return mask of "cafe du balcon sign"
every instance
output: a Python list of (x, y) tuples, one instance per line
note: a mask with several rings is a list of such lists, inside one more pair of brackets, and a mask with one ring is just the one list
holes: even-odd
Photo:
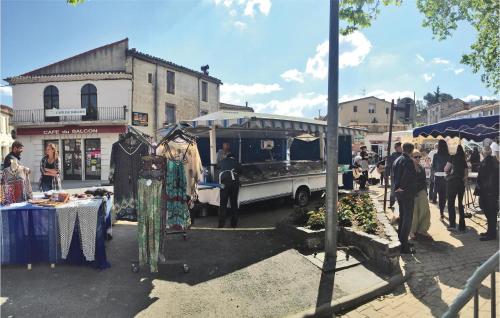
[(71, 116), (85, 116), (86, 114), (86, 108), (80, 108), (78, 109), (49, 109), (45, 110), (45, 116), (50, 117)]

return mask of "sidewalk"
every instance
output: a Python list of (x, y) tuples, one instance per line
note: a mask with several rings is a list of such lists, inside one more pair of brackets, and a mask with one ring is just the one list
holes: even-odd
[[(347, 313), (342, 317), (440, 317), (462, 289), (467, 280), (479, 265), (480, 265), (498, 250), (499, 241), (479, 242), (479, 233), (485, 232), (486, 224), (484, 215), (478, 215), (470, 219), (466, 219), (467, 233), (449, 232), (446, 228), (447, 218), (444, 223), (440, 221), (438, 207), (431, 203), (431, 226), (429, 233), (434, 237), (434, 242), (415, 242), (416, 254), (403, 256), (400, 262), (401, 269), (415, 273), (404, 285), (391, 294), (365, 304)], [(479, 317), (490, 317), (490, 280), (489, 275), (479, 292), (480, 297)], [(461, 317), (473, 317), (473, 303), (472, 299), (461, 312)], [(383, 189), (373, 185), (370, 190), (373, 199), (383, 198)], [(500, 275), (496, 274), (496, 281), (498, 287), (500, 282)], [(497, 311), (500, 306), (500, 298), (497, 298)]]

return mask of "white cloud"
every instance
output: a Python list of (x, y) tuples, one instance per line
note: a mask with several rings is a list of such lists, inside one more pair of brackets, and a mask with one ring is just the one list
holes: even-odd
[(304, 94), (299, 92), (296, 96), (286, 100), (272, 100), (266, 103), (259, 103), (250, 105), (255, 109), (256, 112), (260, 112), (292, 116), (303, 117), (305, 116), (305, 111), (310, 110), (316, 111), (318, 107), (324, 108), (327, 104), (327, 95), (322, 94), (310, 93)]
[(423, 56), (419, 54), (416, 54), (416, 58), (421, 62), (425, 62), (425, 60)]
[(294, 81), (302, 83), (304, 82), (303, 73), (296, 69), (291, 69), (286, 71), (280, 75), (282, 79), (288, 82)]
[(432, 80), (435, 75), (434, 73), (430, 74), (424, 73), (422, 76), (425, 81), (428, 82)]
[[(463, 101), (468, 102), (476, 101), (480, 99), (482, 97), (480, 96), (479, 96), (471, 94), (471, 95), (466, 96), (461, 98)], [(499, 97), (491, 96), (482, 96), (483, 100), (497, 100), (498, 98)]]
[(431, 62), (434, 64), (450, 64), (450, 62), (451, 61), (447, 60), (437, 57), (438, 58), (433, 58)]
[(389, 92), (381, 89), (377, 89), (369, 92), (364, 95), (343, 95), (339, 98), (339, 102), (343, 102), (361, 98), (369, 96), (374, 96), (378, 98), (383, 99), (390, 102), (393, 98), (396, 102), (398, 98), (410, 97), (413, 98), (415, 92), (407, 90), (401, 91), (395, 91)]
[(229, 15), (232, 17), (236, 17), (237, 15), (237, 11), (234, 9), (233, 9), (229, 11)]
[(234, 1), (232, 0), (214, 0), (215, 5), (218, 5), (222, 4), (226, 7), (231, 7)]
[(263, 84), (257, 83), (249, 85), (239, 84), (233, 84), (227, 83), (221, 86), (221, 102), (234, 103), (241, 103), (248, 100), (248, 97), (261, 94), (267, 94), (278, 91), (282, 89), (279, 84)]
[[(350, 45), (354, 48), (352, 50), (348, 50), (340, 54), (339, 59), (339, 68), (344, 68), (350, 66), (356, 66), (361, 64), (370, 51), (372, 46), (369, 40), (360, 31), (356, 31), (346, 36), (340, 36), (339, 41), (340, 46)], [(306, 72), (315, 78), (322, 79), (326, 79), (328, 72), (328, 65), (329, 41), (327, 40), (316, 47), (316, 53), (314, 57), (308, 59), (306, 66)]]
[[(267, 16), (269, 13), (272, 5), (271, 0), (248, 0), (247, 2), (246, 0), (246, 5), (244, 11), (244, 15), (247, 16), (253, 17), (255, 16), (255, 12), (254, 7), (258, 6), (258, 11)], [(240, 0), (240, 4), (244, 3), (245, 1)]]
[(247, 24), (241, 21), (237, 21), (233, 23), (235, 24), (234, 25), (237, 29), (242, 30), (246, 29), (247, 25)]
[(0, 86), (0, 95), (5, 96), (12, 96), (12, 87), (10, 86)]
[(458, 68), (460, 69), (454, 69), (454, 73), (457, 75), (463, 72), (465, 70), (462, 68)]

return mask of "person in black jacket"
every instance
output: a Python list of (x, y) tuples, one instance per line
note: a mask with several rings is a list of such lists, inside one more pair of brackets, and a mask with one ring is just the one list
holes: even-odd
[(415, 251), (408, 242), (408, 237), (410, 232), (413, 215), (414, 202), (417, 191), (416, 182), (417, 184), (417, 176), (414, 162), (411, 157), (411, 155), (414, 149), (414, 145), (410, 143), (405, 143), (403, 146), (403, 155), (396, 159), (393, 166), (393, 176), (395, 193), (399, 208), (399, 213), (398, 236), (401, 243), (401, 253), (406, 254), (413, 254)]
[(488, 224), (487, 232), (479, 234), (481, 235), (480, 241), (487, 241), (496, 239), (497, 234), (496, 223), (499, 206), (499, 198), (498, 194), (499, 188), (499, 163), (496, 157), (492, 156), (492, 152), (490, 146), (485, 146), (482, 151), (484, 158), (480, 165), (479, 170), (476, 189), (475, 191), (479, 196), (480, 205), (487, 219), (487, 226)]
[(242, 170), (241, 164), (236, 159), (232, 153), (228, 153), (225, 158), (220, 161), (217, 166), (219, 173), (218, 179), (221, 186), (220, 195), (219, 228), (223, 228), (225, 224), (228, 200), (230, 202), (231, 208), (231, 225), (233, 228), (237, 226), (238, 220), (238, 194), (240, 185), (239, 176)]
[(390, 202), (389, 207), (393, 209), (396, 199), (394, 191), (393, 170), (392, 168), (395, 161), (395, 160), (401, 156), (402, 152), (401, 142), (396, 142), (394, 146), (395, 151), (391, 155), (387, 157), (385, 170), (386, 172), (386, 176), (391, 178), (390, 179), (391, 190), (390, 197)]
[(448, 230), (454, 230), (456, 227), (456, 222), (455, 199), (458, 198), (459, 218), (459, 223), (458, 230), (462, 232), (466, 230), (465, 221), (465, 214), (463, 202), (463, 198), (465, 191), (465, 185), (467, 177), (467, 165), (465, 157), (465, 153), (461, 145), (458, 145), (456, 154), (450, 157), (449, 161), (445, 167), (445, 171), (447, 174), (446, 180), (449, 223)]
[(434, 190), (438, 197), (439, 201), (439, 205), (441, 220), (445, 219), (444, 218), (444, 211), (447, 199), (446, 178), (446, 174), (444, 169), (446, 165), (450, 160), (450, 157), (446, 141), (442, 139), (438, 141), (438, 152), (434, 155), (432, 163), (432, 169), (434, 173)]
[(479, 147), (474, 147), (473, 151), (470, 156), (471, 171), (473, 172), (477, 172), (479, 171), (480, 161), (480, 154), (478, 148)]

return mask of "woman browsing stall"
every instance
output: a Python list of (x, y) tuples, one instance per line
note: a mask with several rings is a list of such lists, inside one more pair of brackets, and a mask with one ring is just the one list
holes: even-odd
[(45, 152), (45, 156), (42, 158), (40, 166), (41, 175), (39, 184), (42, 191), (45, 192), (52, 190), (60, 190), (60, 166), (58, 156), (58, 152), (54, 144), (51, 143), (46, 146)]

